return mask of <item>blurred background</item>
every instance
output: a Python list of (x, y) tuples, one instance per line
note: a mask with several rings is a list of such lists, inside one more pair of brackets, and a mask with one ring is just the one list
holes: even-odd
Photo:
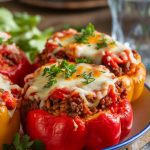
[[(47, 38), (50, 37), (53, 32), (66, 28), (73, 27), (79, 29), (84, 26), (90, 22), (94, 24), (96, 29), (101, 32), (105, 32), (121, 42), (131, 46), (132, 48), (137, 50), (141, 55), (144, 62), (147, 68), (147, 78), (146, 83), (150, 84), (150, 77), (149, 73), (150, 69), (150, 0), (86, 0), (0, 0), (0, 31), (6, 31), (11, 33), (15, 41), (27, 54), (30, 60), (33, 61), (34, 57), (41, 51)], [(131, 145), (128, 149), (138, 149), (143, 147), (148, 141), (149, 133)]]

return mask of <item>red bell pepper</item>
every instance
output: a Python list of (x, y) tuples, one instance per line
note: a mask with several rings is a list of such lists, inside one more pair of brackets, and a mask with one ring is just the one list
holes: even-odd
[[(133, 117), (132, 109), (130, 104), (126, 97), (126, 88), (121, 80), (117, 79), (108, 69), (103, 66), (99, 66), (83, 64), (78, 65), (65, 61), (61, 61), (51, 64), (49, 64), (40, 68), (33, 73), (26, 77), (23, 93), (22, 108), (22, 118), (24, 128), (28, 135), (34, 140), (39, 139), (46, 145), (46, 150), (83, 150), (81, 149), (96, 150), (101, 149), (116, 144), (125, 137), (126, 137), (132, 127)], [(69, 69), (73, 69), (74, 73), (67, 78), (65, 75)], [(88, 69), (89, 73), (85, 73)], [(97, 82), (100, 81), (100, 84)]]
[(79, 117), (72, 118), (72, 117), (66, 115), (56, 116), (52, 115), (47, 112), (43, 110), (29, 110), (26, 121), (26, 130), (32, 139), (39, 139), (45, 143), (47, 150), (80, 150), (84, 147), (89, 150), (95, 150), (104, 148), (116, 144), (126, 136), (129, 132), (131, 128), (133, 119), (132, 109), (130, 104), (129, 104), (128, 100), (124, 99), (117, 105), (111, 106), (109, 111), (102, 111), (94, 115), (84, 119)]
[[(4, 42), (1, 43), (0, 48), (0, 73), (1, 73), (7, 76), (15, 83), (20, 84), (18, 85), (23, 86), (24, 80), (25, 75), (26, 75), (32, 72), (32, 67), (28, 60), (23, 51), (22, 51), (14, 44), (10, 44), (6, 43), (7, 37), (5, 38), (4, 35), (6, 34), (3, 34), (3, 38), (2, 36)], [(0, 35), (1, 37), (1, 33)], [(7, 36), (7, 34), (5, 35)]]
[(47, 150), (75, 150), (82, 149), (85, 143), (85, 139), (86, 131), (85, 124), (81, 119), (77, 118), (75, 118), (73, 119), (67, 116), (62, 116), (58, 117), (51, 115), (47, 112), (42, 110), (33, 110), (28, 113), (27, 120), (27, 131), (33, 140), (34, 139), (39, 139), (45, 143), (46, 147)]

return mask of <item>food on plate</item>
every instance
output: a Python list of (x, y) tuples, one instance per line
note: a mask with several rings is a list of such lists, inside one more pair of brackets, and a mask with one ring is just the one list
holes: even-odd
[(45, 145), (47, 150), (80, 150), (84, 148), (91, 150), (95, 150), (116, 144), (125, 137), (126, 137), (132, 127), (133, 117), (131, 106), (127, 99), (127, 95), (126, 88), (121, 80), (120, 80), (104, 66), (91, 64), (81, 63), (77, 64), (63, 60), (57, 60), (57, 62), (52, 62), (39, 68), (33, 73), (27, 76), (26, 75), (22, 98), (22, 107), (21, 111), (22, 115), (23, 125), (26, 132), (33, 140), (37, 139), (42, 141)]
[(146, 70), (142, 62), (141, 63), (141, 58), (137, 51), (133, 50), (129, 47), (120, 43), (119, 42), (114, 40), (109, 36), (103, 33), (101, 33), (95, 30), (93, 25), (89, 24), (86, 28), (81, 30), (81, 32), (77, 32), (76, 30), (72, 29), (65, 30), (60, 32), (56, 32), (47, 42), (43, 51), (37, 58), (35, 62), (37, 66), (40, 66), (49, 62), (54, 58), (64, 59), (78, 63), (100, 64), (104, 65), (112, 72), (117, 76), (119, 77), (127, 84), (128, 98), (131, 102), (135, 100), (141, 95), (144, 85), (145, 78), (146, 74)]
[(0, 150), (2, 150), (2, 145), (7, 143), (7, 144), (11, 143), (12, 140), (15, 134), (19, 129), (20, 125), (20, 113), (19, 108), (20, 106), (19, 101), (21, 94), (21, 90), (19, 86), (15, 84), (12, 83), (8, 78), (8, 77), (1, 74), (0, 75)]
[(12, 81), (13, 82), (19, 84), (21, 86), (23, 86), (24, 79), (25, 75), (26, 75), (32, 72), (33, 69), (32, 69), (31, 65), (26, 57), (24, 52), (19, 49), (13, 42), (12, 44), (10, 37), (12, 37), (8, 34), (3, 32), (0, 32), (0, 73), (5, 75), (9, 77)]

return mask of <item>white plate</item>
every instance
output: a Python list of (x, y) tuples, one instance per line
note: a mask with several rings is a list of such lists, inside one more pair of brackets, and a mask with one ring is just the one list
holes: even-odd
[(150, 130), (150, 86), (149, 88), (146, 84), (144, 90), (142, 94), (138, 100), (132, 104), (134, 116), (134, 120), (132, 129), (130, 133), (126, 139), (120, 143), (114, 146), (112, 146), (104, 149), (107, 150), (115, 150), (123, 147), (125, 146), (126, 148), (128, 144), (129, 145), (134, 141), (143, 135), (149, 130)]

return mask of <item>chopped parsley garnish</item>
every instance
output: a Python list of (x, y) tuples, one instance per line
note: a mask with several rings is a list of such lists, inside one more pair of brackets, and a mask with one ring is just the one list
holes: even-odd
[(42, 75), (43, 76), (47, 74), (49, 75), (47, 76), (52, 76), (55, 77), (60, 71), (61, 73), (61, 71), (60, 67), (56, 66), (57, 65), (53, 65), (49, 68), (45, 68)]
[(42, 75), (43, 76), (47, 75), (48, 79), (48, 81), (44, 86), (44, 88), (48, 88), (52, 86), (57, 83), (57, 80), (55, 78), (58, 73), (62, 71), (61, 70), (60, 67), (56, 66), (57, 65), (53, 65), (49, 68), (45, 68)]
[(73, 73), (76, 72), (75, 66), (74, 64), (70, 64), (65, 60), (63, 60), (60, 64), (56, 65), (53, 65), (49, 68), (45, 68), (43, 71), (42, 77), (43, 76), (45, 76), (45, 74), (48, 78), (48, 82), (47, 82), (45, 86), (44, 84), (44, 88), (49, 88), (55, 84), (57, 83), (57, 81), (55, 77), (56, 77), (58, 73), (63, 72), (65, 76), (65, 78), (70, 78), (68, 77), (72, 76)]
[(92, 72), (88, 73), (84, 72), (81, 76), (86, 80), (82, 82), (86, 84), (88, 84), (94, 81), (96, 79), (92, 77)]
[(116, 43), (117, 42), (113, 41), (108, 44), (112, 45), (115, 45)]
[(96, 44), (96, 48), (98, 49), (107, 47), (108, 43), (106, 38), (102, 38), (99, 42), (99, 43)]
[(102, 73), (107, 73), (104, 71), (99, 71)]
[(55, 84), (57, 83), (57, 81), (54, 77), (50, 77), (48, 80), (48, 81), (44, 86), (44, 88), (49, 88)]
[(112, 42), (108, 41), (107, 37), (106, 39), (102, 33), (102, 38), (100, 40), (96, 45), (97, 50), (98, 49), (107, 47), (109, 45), (115, 45), (116, 44), (115, 41), (110, 41)]
[(89, 63), (89, 64), (93, 63), (91, 59), (89, 58), (76, 58), (75, 61), (77, 63)]
[(86, 28), (81, 30), (80, 34), (75, 36), (75, 39), (77, 43), (88, 43), (88, 38), (89, 36), (93, 36), (94, 34), (95, 29), (93, 24), (89, 23), (86, 27)]
[(73, 73), (76, 72), (75, 65), (74, 64), (70, 64), (65, 60), (63, 60), (60, 65), (60, 67), (63, 73), (64, 71), (65, 73), (65, 78), (70, 78), (68, 77), (72, 76)]

